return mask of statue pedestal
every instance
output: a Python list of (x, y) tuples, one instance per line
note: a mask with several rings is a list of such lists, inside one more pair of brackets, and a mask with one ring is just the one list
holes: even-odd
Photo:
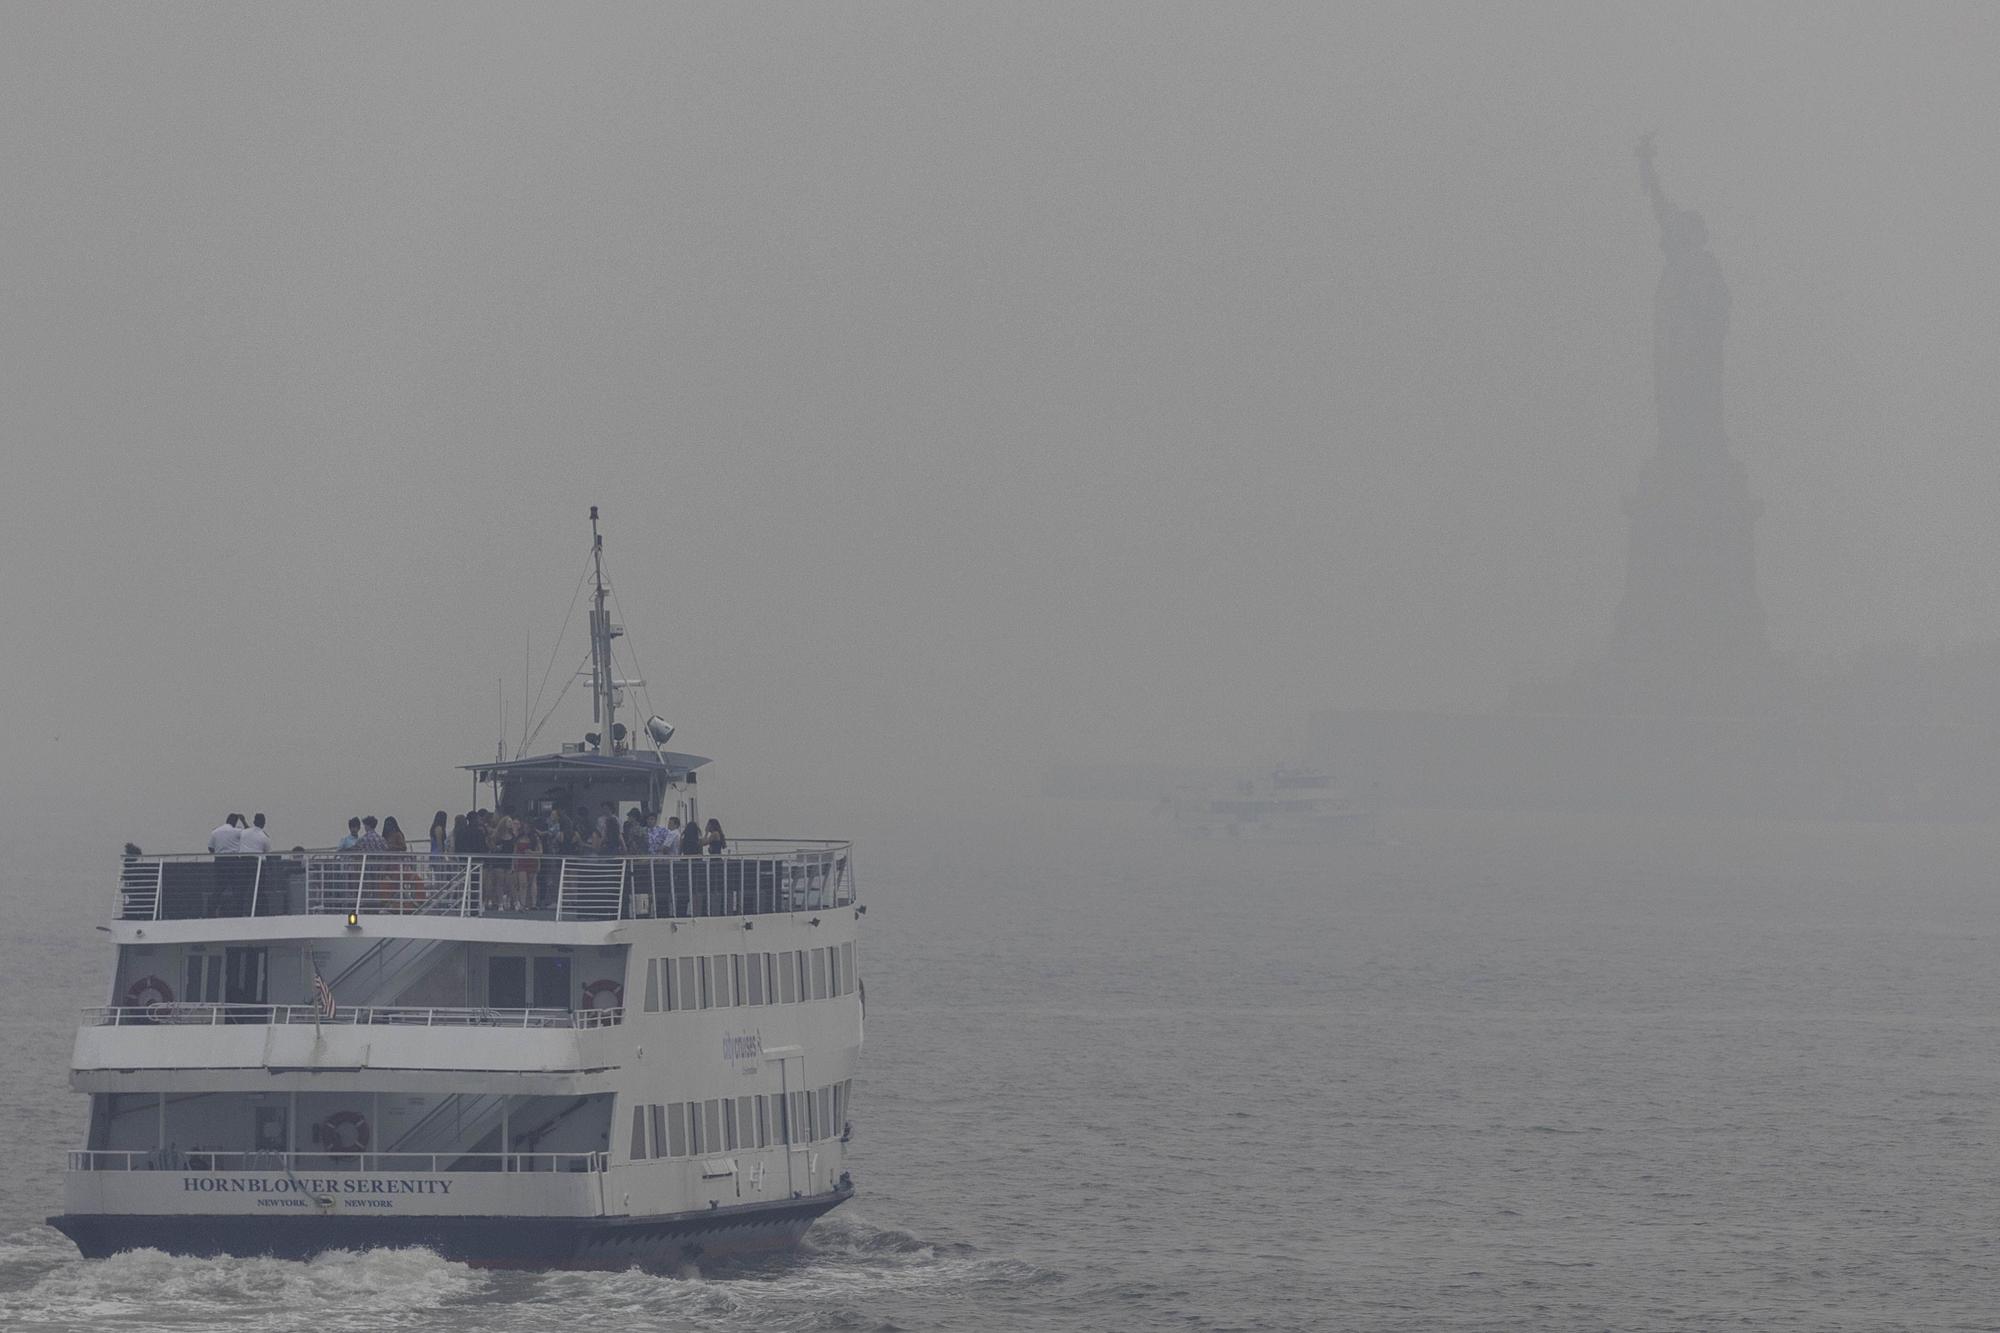
[(1594, 669), (1596, 689), (1613, 711), (1684, 714), (1736, 714), (1756, 711), (1768, 704), (1778, 675), (1768, 644), (1765, 614), (1756, 590), (1754, 527), (1763, 506), (1750, 495), (1742, 467), (1722, 451), (1655, 453), (1646, 462), (1637, 492), (1624, 503), (1630, 520), (1626, 582), (1606, 659)]

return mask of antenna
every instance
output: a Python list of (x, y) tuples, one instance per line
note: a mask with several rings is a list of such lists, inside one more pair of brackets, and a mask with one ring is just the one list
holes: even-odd
[[(610, 623), (606, 604), (608, 596), (602, 569), (603, 538), (598, 528), (599, 510), (594, 504), (590, 509), (593, 543), (594, 605), (590, 614), (591, 624), (593, 698), (592, 720), (599, 725), (598, 753), (615, 753), (618, 743), (615, 728), (616, 693), (619, 682), (613, 679), (612, 640), (623, 631)], [(611, 742), (608, 751), (603, 741), (608, 738)]]

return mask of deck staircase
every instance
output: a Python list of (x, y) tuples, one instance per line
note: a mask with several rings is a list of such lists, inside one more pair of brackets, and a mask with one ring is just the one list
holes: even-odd
[(377, 942), (328, 982), (340, 1006), (361, 1008), (391, 1005), (461, 942), (447, 939), (426, 939), (407, 937), (388, 937)]
[(488, 1137), (497, 1135), (501, 1128), (508, 1099), (507, 1095), (459, 1093), (444, 1098), (384, 1151), (391, 1154), (447, 1154), (476, 1152)]

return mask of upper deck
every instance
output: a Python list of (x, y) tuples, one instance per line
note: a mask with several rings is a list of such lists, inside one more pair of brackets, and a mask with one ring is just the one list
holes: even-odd
[(761, 915), (846, 906), (856, 901), (850, 843), (843, 841), (738, 840), (727, 853), (680, 856), (370, 853), (324, 850), (245, 856), (195, 854), (127, 856), (122, 865), (113, 919), (124, 921), (212, 919), (298, 915), (419, 915), (575, 922)]

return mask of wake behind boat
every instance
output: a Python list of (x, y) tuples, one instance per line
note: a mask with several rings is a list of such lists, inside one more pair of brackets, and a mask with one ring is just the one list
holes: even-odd
[[(856, 960), (859, 906), (848, 842), (734, 841), (720, 852), (635, 854), (614, 839), (580, 854), (385, 851), (372, 846), (288, 854), (126, 856), (108, 929), (118, 952), (107, 1003), (84, 1009), (72, 1060), (71, 1086), (90, 1097), (87, 1145), (69, 1154), (65, 1212), (49, 1220), (91, 1258), (142, 1247), (178, 1254), (305, 1257), (331, 1250), (416, 1245), (476, 1266), (547, 1268), (662, 1266), (786, 1247), (853, 1191), (843, 1160), (863, 1020)], [(551, 822), (572, 809), (698, 824), (697, 773), (709, 760), (664, 749), (673, 729), (654, 717), (637, 747), (618, 718), (628, 681), (616, 677), (597, 515), (593, 507), (592, 734), (553, 753), (468, 765), (502, 819)]]

